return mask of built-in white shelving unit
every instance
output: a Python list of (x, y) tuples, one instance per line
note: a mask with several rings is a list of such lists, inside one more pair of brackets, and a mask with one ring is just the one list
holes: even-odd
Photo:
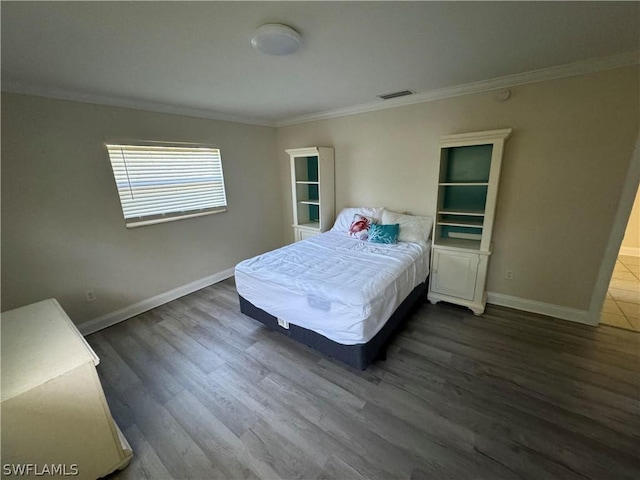
[(486, 301), (486, 279), (489, 257), (491, 253), (493, 226), (504, 143), (511, 133), (511, 129), (504, 129), (446, 136), (441, 138), (439, 149), (440, 162), (436, 221), (434, 222), (432, 264), (428, 297), (431, 302), (445, 301), (467, 306), (478, 316), (484, 312)]
[(293, 223), (295, 241), (303, 240), (330, 229), (333, 224), (335, 213), (334, 170), (334, 152), (332, 147), (309, 147), (303, 148), (286, 150), (290, 157), (290, 161), (292, 185)]

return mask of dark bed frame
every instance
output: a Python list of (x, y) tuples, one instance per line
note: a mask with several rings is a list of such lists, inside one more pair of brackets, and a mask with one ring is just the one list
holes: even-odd
[(356, 369), (365, 370), (373, 361), (386, 359), (386, 349), (392, 336), (410, 315), (413, 309), (420, 300), (426, 300), (426, 295), (428, 282), (426, 281), (416, 287), (398, 307), (380, 331), (367, 343), (351, 345), (344, 345), (331, 340), (324, 336), (308, 329), (289, 323), (289, 329), (281, 328), (276, 317), (257, 307), (239, 295), (240, 309), (242, 313), (259, 321), (271, 329), (286, 335), (326, 355), (334, 358)]

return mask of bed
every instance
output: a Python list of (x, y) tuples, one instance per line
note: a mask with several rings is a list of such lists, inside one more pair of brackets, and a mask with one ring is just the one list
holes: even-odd
[[(241, 262), (234, 268), (241, 312), (327, 355), (335, 358), (355, 368), (363, 370), (384, 353), (388, 341), (417, 302), (425, 298), (429, 266), (431, 218), (398, 214), (381, 209), (361, 208), (343, 209), (330, 231)], [(350, 234), (350, 230), (361, 217), (378, 224), (398, 225), (397, 244), (373, 243), (359, 230)]]

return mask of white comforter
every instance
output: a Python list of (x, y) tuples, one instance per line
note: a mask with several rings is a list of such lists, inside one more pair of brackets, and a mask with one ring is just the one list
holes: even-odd
[(395, 245), (374, 244), (352, 238), (341, 232), (331, 231), (243, 261), (236, 266), (235, 274), (238, 293), (256, 306), (275, 316), (288, 322), (314, 331), (336, 342), (348, 345), (366, 343), (379, 331), (390, 316), (415, 287), (426, 280), (429, 270), (429, 246), (415, 243), (401, 242)]

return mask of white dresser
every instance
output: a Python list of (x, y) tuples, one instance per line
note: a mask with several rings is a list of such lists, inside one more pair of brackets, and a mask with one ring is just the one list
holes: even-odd
[(47, 478), (69, 478), (70, 474), (77, 472), (72, 478), (95, 479), (126, 466), (132, 456), (131, 448), (113, 420), (95, 368), (99, 359), (55, 299), (50, 299), (3, 313), (1, 317), (1, 372), (2, 460), (3, 476), (11, 477), (8, 469), (31, 465), (20, 478), (43, 478), (42, 472), (56, 472), (43, 476)]

